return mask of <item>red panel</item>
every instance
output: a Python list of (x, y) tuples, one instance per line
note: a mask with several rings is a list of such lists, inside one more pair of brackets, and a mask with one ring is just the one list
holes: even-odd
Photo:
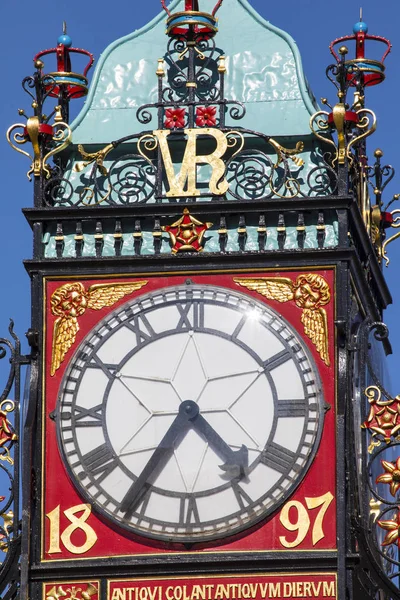
[(335, 573), (292, 573), (288, 575), (272, 573), (267, 575), (201, 577), (150, 579), (136, 579), (128, 581), (109, 581), (107, 599), (112, 600), (246, 600), (264, 600), (270, 598), (337, 598), (337, 578)]
[[(297, 503), (289, 510), (289, 520), (294, 523), (307, 512), (310, 524), (300, 544), (296, 545), (298, 530), (285, 528), (281, 521), (279, 510), (265, 522), (233, 539), (224, 539), (222, 543), (213, 542), (204, 547), (195, 547), (190, 550), (197, 553), (229, 551), (229, 552), (258, 551), (328, 550), (336, 548), (336, 509), (335, 505), (336, 485), (335, 392), (334, 269), (315, 271), (308, 269), (306, 273), (317, 273), (323, 276), (329, 285), (331, 292), (331, 301), (324, 306), (328, 321), (330, 366), (326, 365), (314, 345), (304, 333), (304, 327), (301, 321), (302, 311), (294, 301), (281, 303), (275, 300), (268, 300), (255, 291), (248, 291), (233, 281), (238, 277), (286, 277), (295, 282), (298, 276), (305, 273), (291, 271), (201, 275), (189, 274), (193, 283), (224, 287), (247, 294), (269, 305), (284, 317), (297, 331), (308, 347), (319, 370), (326, 402), (330, 407), (325, 416), (325, 423), (318, 452), (306, 476), (289, 500)], [(54, 375), (50, 374), (53, 327), (55, 319), (51, 312), (50, 299), (53, 292), (69, 280), (47, 280), (45, 360), (44, 412), (45, 418), (44, 445), (44, 463), (43, 560), (53, 560), (151, 554), (188, 551), (180, 545), (168, 546), (154, 543), (144, 538), (116, 532), (95, 514), (91, 513), (86, 522), (98, 537), (91, 548), (83, 554), (68, 550), (60, 536), (72, 523), (63, 512), (84, 502), (70, 480), (59, 454), (56, 437), (56, 424), (49, 416), (55, 408), (61, 381), (74, 351), (94, 326), (109, 313), (135, 297), (165, 287), (185, 284), (188, 274), (167, 277), (155, 276), (126, 277), (123, 282), (148, 279), (146, 287), (123, 298), (111, 307), (96, 311), (88, 309), (79, 318), (79, 328), (75, 343)], [(84, 529), (72, 527), (69, 548), (84, 544), (87, 534)], [(121, 283), (121, 278), (87, 279), (77, 279), (87, 288), (96, 283)], [(46, 517), (50, 512), (53, 516), (52, 540), (50, 540), (50, 518)], [(59, 532), (58, 527), (57, 507), (60, 507)], [(322, 530), (317, 525), (323, 515)], [(334, 499), (327, 503), (330, 493)]]

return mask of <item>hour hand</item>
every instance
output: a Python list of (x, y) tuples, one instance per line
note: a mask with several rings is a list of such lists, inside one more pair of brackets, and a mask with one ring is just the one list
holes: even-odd
[(232, 450), (231, 448), (214, 429), (202, 415), (199, 414), (191, 420), (191, 425), (197, 432), (202, 434), (216, 453), (220, 455), (226, 462), (222, 465), (219, 467), (233, 477), (241, 477), (245, 476), (248, 465), (248, 448), (243, 444), (240, 449), (236, 451)]
[(146, 490), (146, 484), (151, 476), (157, 468), (167, 460), (173, 451), (175, 442), (178, 436), (189, 428), (191, 420), (198, 414), (198, 407), (193, 401), (186, 401), (181, 403), (178, 414), (147, 463), (139, 476), (129, 489), (122, 501), (120, 510), (125, 513), (127, 518), (130, 516), (142, 500)]

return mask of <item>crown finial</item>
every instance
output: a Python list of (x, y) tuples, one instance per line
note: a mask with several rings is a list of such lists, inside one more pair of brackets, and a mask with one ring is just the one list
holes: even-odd
[[(344, 62), (347, 69), (347, 78), (351, 86), (356, 86), (360, 84), (364, 87), (380, 84), (385, 79), (385, 67), (384, 62), (391, 49), (391, 43), (384, 37), (368, 34), (368, 25), (363, 19), (363, 10), (361, 6), (359, 21), (353, 25), (353, 35), (344, 36), (336, 39), (331, 43), (330, 48), (331, 52), (339, 64), (340, 60), (335, 47), (342, 46), (343, 42), (350, 40), (354, 40), (356, 49), (355, 57)], [(386, 45), (386, 49), (381, 59), (366, 57), (366, 41), (371, 42), (377, 42)], [(373, 47), (373, 44), (368, 44), (368, 48)]]
[[(57, 40), (57, 47), (39, 52), (34, 58), (35, 65), (41, 64), (43, 69), (44, 65), (41, 59), (45, 56), (54, 55), (56, 59), (56, 69), (44, 75), (43, 80), (46, 89), (51, 97), (58, 97), (61, 92), (67, 92), (68, 98), (73, 99), (81, 97), (87, 94), (88, 88), (88, 81), (86, 76), (94, 61), (93, 55), (88, 51), (78, 48), (72, 47), (72, 39), (67, 33), (67, 23), (63, 20), (62, 33)], [(89, 60), (81, 75), (77, 69), (72, 69), (71, 58), (72, 54), (79, 56), (86, 56)]]
[(167, 24), (167, 34), (171, 37), (175, 37), (186, 38), (190, 35), (197, 37), (201, 35), (205, 37), (212, 37), (218, 32), (216, 14), (222, 4), (223, 0), (218, 0), (211, 14), (200, 11), (199, 0), (184, 0), (184, 11), (172, 14), (166, 5), (166, 0), (161, 0), (161, 4), (163, 8), (168, 15)]

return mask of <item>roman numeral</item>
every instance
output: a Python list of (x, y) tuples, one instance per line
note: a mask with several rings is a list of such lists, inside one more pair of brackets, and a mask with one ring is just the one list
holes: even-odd
[(194, 302), (193, 305), (194, 327), (194, 329), (204, 329), (205, 323), (205, 307), (203, 302)]
[[(180, 316), (176, 329), (179, 330), (201, 329), (204, 328), (204, 302), (191, 302), (185, 305), (183, 304), (176, 304), (176, 306)], [(190, 311), (191, 307), (193, 310), (193, 316), (190, 315)]]
[(109, 363), (105, 363), (95, 354), (93, 354), (92, 359), (88, 367), (93, 368), (100, 368), (104, 373), (110, 380), (115, 378), (115, 374), (118, 370), (118, 365)]
[(155, 336), (155, 332), (148, 320), (145, 314), (139, 315), (133, 315), (130, 320), (126, 325), (129, 329), (135, 333), (136, 337), (136, 342), (138, 346), (139, 346), (153, 338)]
[(283, 400), (278, 400), (277, 407), (277, 412), (278, 418), (283, 417), (305, 417), (306, 413), (306, 403), (305, 399), (287, 399)]
[(74, 417), (74, 423), (75, 427), (98, 427), (102, 426), (102, 404), (101, 404), (91, 408), (84, 408), (77, 405), (75, 406)]
[(273, 442), (263, 452), (261, 456), (261, 462), (265, 465), (283, 474), (287, 472), (290, 468), (294, 468), (294, 462), (296, 458), (296, 454), (284, 447)]
[(187, 527), (201, 524), (200, 523), (200, 518), (196, 500), (193, 496), (189, 496), (181, 499), (180, 508), (179, 523)]
[(180, 315), (180, 318), (177, 325), (177, 329), (190, 329), (192, 328), (192, 324), (189, 317), (189, 313), (192, 306), (192, 305), (193, 304), (189, 303), (185, 305), (181, 304), (176, 304), (177, 309)]
[(244, 490), (239, 484), (236, 479), (231, 482), (232, 489), (234, 493), (239, 506), (242, 510), (250, 507), (253, 503), (252, 499)]
[(291, 353), (287, 350), (283, 350), (266, 360), (263, 364), (265, 370), (271, 371), (276, 368), (287, 362), (291, 357)]
[[(101, 475), (95, 480), (99, 482), (103, 481), (118, 465), (118, 460), (111, 449), (107, 444), (103, 444), (88, 453), (82, 457), (83, 465), (86, 471), (89, 471), (92, 476)], [(84, 472), (81, 476), (85, 476)]]

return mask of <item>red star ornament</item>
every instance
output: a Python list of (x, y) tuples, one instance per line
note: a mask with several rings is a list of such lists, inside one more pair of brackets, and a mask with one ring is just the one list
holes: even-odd
[(192, 216), (186, 207), (183, 211), (183, 216), (177, 221), (171, 225), (163, 226), (162, 230), (169, 234), (172, 248), (172, 253), (185, 252), (199, 252), (203, 251), (203, 240), (205, 232), (213, 226), (213, 223), (203, 223)]

